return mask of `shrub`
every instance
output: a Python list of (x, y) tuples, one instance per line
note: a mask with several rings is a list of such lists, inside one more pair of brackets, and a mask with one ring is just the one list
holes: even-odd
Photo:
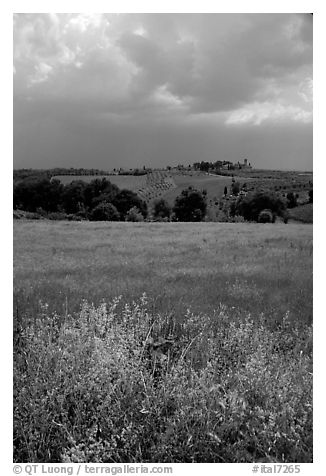
[(92, 221), (118, 221), (120, 217), (120, 216), (115, 206), (110, 203), (105, 202), (101, 202), (92, 210), (88, 218)]
[(163, 198), (154, 202), (154, 207), (153, 214), (154, 218), (159, 219), (167, 218), (168, 219), (170, 218), (172, 210), (169, 204)]
[(289, 192), (287, 195), (287, 207), (289, 208), (293, 208), (297, 206), (297, 197), (293, 192)]
[(219, 209), (218, 211), (217, 209), (215, 216), (215, 220), (213, 221), (222, 222), (224, 223), (229, 221), (228, 215), (226, 211), (223, 209)]
[(289, 215), (288, 211), (286, 209), (283, 213), (282, 218), (283, 216), (283, 221), (286, 225), (288, 223)]
[(24, 217), (23, 213), (19, 210), (14, 210), (13, 213), (13, 219), (20, 219), (24, 218)]
[(236, 215), (237, 211), (237, 202), (233, 200), (230, 204), (229, 211), (230, 216), (233, 217)]
[(147, 206), (146, 202), (140, 199), (137, 194), (129, 190), (121, 190), (116, 196), (112, 203), (114, 204), (120, 214), (121, 220), (125, 220), (127, 214), (131, 208), (136, 207), (140, 212), (143, 216), (143, 218), (147, 218)]
[(240, 215), (236, 215), (232, 218), (233, 219), (229, 221), (232, 221), (234, 223), (242, 223), (244, 222), (244, 218)]
[(282, 215), (286, 207), (285, 203), (283, 201), (279, 196), (269, 192), (259, 191), (257, 192), (248, 194), (247, 196), (241, 197), (235, 202), (234, 213), (241, 215), (248, 221), (258, 221), (258, 219), (260, 212), (266, 209), (270, 210), (274, 216), (278, 215)]
[(40, 313), (29, 317), (15, 316), (14, 328), (14, 462), (92, 462), (104, 463), (117, 462), (252, 462), (257, 461), (312, 462), (312, 328), (306, 325), (301, 329), (291, 322), (287, 313), (276, 329), (268, 328), (263, 315), (255, 321), (249, 316), (239, 314), (221, 304), (212, 316), (192, 314), (189, 310), (177, 323), (168, 315), (151, 315), (147, 310), (147, 300), (145, 294), (138, 303), (122, 306), (120, 298), (96, 307), (84, 301), (76, 316), (50, 314), (47, 305), (42, 305)]
[[(160, 222), (167, 223), (171, 221), (173, 221), (171, 217), (171, 219), (167, 217), (162, 217), (164, 218), (158, 217), (156, 218), (154, 218), (153, 221), (157, 222)], [(152, 221), (152, 220), (148, 219), (145, 221)]]
[(67, 220), (72, 221), (82, 221), (85, 219), (80, 216), (81, 215), (75, 214), (67, 214), (66, 217)]
[(235, 182), (233, 183), (232, 184), (232, 188), (231, 186), (232, 194), (236, 196), (239, 194), (240, 190), (240, 184), (239, 182)]
[(44, 219), (47, 215), (46, 211), (41, 207), (37, 207), (35, 211), (35, 213), (36, 213), (42, 217), (44, 217)]
[(127, 213), (125, 219), (125, 221), (136, 222), (143, 222), (144, 220), (144, 218), (140, 211), (137, 207), (132, 207)]
[(53, 213), (48, 213), (47, 218), (50, 220), (66, 220), (68, 216), (66, 213), (60, 212), (51, 212)]
[(309, 189), (308, 195), (309, 199), (309, 203), (313, 203), (313, 189), (311, 189), (310, 191)]
[(273, 215), (271, 211), (266, 209), (267, 210), (263, 210), (259, 213), (258, 220), (259, 223), (272, 223), (273, 221)]
[(34, 219), (40, 220), (38, 219), (43, 219), (44, 217), (37, 213), (29, 212), (23, 210), (19, 210), (17, 209), (13, 211), (13, 218), (16, 219), (31, 219), (36, 220)]

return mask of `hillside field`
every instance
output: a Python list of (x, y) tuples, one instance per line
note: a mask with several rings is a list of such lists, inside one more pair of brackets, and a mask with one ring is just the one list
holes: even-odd
[(165, 171), (161, 171), (157, 170), (157, 171), (150, 172), (145, 175), (70, 175), (54, 176), (53, 178), (61, 181), (61, 183), (65, 185), (70, 183), (75, 180), (80, 180), (88, 183), (96, 179), (106, 179), (115, 185), (119, 187), (120, 190), (127, 189), (137, 193), (141, 199), (145, 200), (147, 203), (152, 202), (156, 199), (165, 195), (166, 191), (176, 186), (171, 175)]
[(182, 191), (190, 186), (201, 191), (206, 189), (208, 203), (218, 200), (223, 196), (225, 185), (228, 189), (228, 193), (232, 193), (230, 189), (232, 181), (231, 177), (212, 175), (201, 172), (174, 172), (172, 175), (174, 181), (177, 187), (164, 193), (164, 198), (172, 207), (176, 197), (180, 195)]
[(61, 175), (51, 177), (54, 179), (60, 180), (61, 183), (65, 185), (70, 183), (73, 181), (83, 181), (89, 183), (94, 180), (99, 179), (106, 179), (112, 183), (116, 185), (121, 189), (128, 189), (133, 191), (137, 191), (140, 188), (146, 184), (146, 175), (134, 176), (136, 175)]
[(301, 206), (299, 206), (289, 210), (289, 219), (304, 223), (313, 223), (313, 205), (312, 203), (308, 203)]
[(173, 170), (169, 171), (155, 170), (142, 176), (126, 175), (65, 175), (52, 177), (60, 180), (64, 185), (74, 180), (82, 180), (86, 182), (96, 179), (106, 178), (121, 189), (128, 189), (138, 194), (141, 199), (147, 202), (150, 217), (153, 211), (154, 201), (163, 197), (172, 208), (176, 199), (186, 188), (191, 187), (206, 193), (207, 205), (207, 221), (218, 222), (228, 221), (225, 218), (228, 213), (229, 203), (222, 199), (225, 187), (229, 196), (232, 192), (232, 179), (239, 183), (241, 188), (245, 183), (248, 191), (262, 190), (280, 194), (285, 201), (287, 193), (291, 192), (296, 195), (299, 207), (290, 211), (290, 222), (307, 223), (313, 223), (312, 205), (307, 205), (308, 197), (308, 192), (312, 187), (312, 174), (295, 172), (277, 171), (263, 171), (255, 170), (243, 172), (242, 170), (228, 171), (229, 175), (220, 175), (192, 170)]
[[(223, 194), (224, 186), (230, 187), (231, 183), (231, 177), (223, 176), (210, 175), (206, 173), (193, 171), (189, 172), (173, 171), (169, 172), (163, 171), (155, 171), (146, 175), (139, 176), (129, 175), (100, 175), (96, 176), (92, 175), (79, 175), (54, 176), (53, 178), (59, 179), (64, 184), (70, 183), (73, 180), (81, 180), (87, 182), (97, 179), (105, 178), (122, 189), (128, 189), (138, 193), (140, 197), (150, 202), (158, 198), (164, 197), (172, 206), (176, 197), (181, 194), (182, 190), (191, 186), (199, 190), (205, 189), (207, 192), (208, 199), (219, 199)], [(165, 182), (171, 185), (169, 188), (159, 188), (159, 185)]]
[(234, 463), (249, 462), (300, 463), (312, 461), (312, 226), (292, 224), (170, 223), (89, 222), (14, 221), (14, 463), (104, 463), (189, 462)]

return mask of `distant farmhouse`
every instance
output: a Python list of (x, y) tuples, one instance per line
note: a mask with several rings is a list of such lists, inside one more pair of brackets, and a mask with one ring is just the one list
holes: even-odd
[(252, 167), (250, 163), (249, 164), (247, 159), (244, 159), (243, 163), (240, 163), (238, 160), (238, 163), (234, 164), (236, 170), (237, 169), (243, 169), (247, 170), (252, 169)]
[(239, 161), (235, 163), (228, 161), (224, 160), (220, 166), (220, 168), (223, 170), (241, 170), (239, 169), (247, 170), (251, 170), (252, 168), (251, 163), (247, 161), (249, 160), (244, 158), (243, 163), (239, 162)]
[(244, 159), (242, 164), (238, 161), (237, 163), (233, 163), (229, 161), (224, 161), (221, 167), (221, 169), (226, 170), (241, 170), (239, 169), (247, 170), (251, 170), (252, 168), (251, 163), (247, 161), (249, 160), (248, 159)]

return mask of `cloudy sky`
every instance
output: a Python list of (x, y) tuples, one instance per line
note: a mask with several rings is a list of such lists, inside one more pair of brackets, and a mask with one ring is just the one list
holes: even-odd
[(226, 160), (237, 161), (246, 158), (258, 168), (312, 170), (312, 16), (307, 14), (14, 14), (14, 167), (95, 167), (109, 169), (114, 167), (161, 166), (193, 163), (202, 160)]

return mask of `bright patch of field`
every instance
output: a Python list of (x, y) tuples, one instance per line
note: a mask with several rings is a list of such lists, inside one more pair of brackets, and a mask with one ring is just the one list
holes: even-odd
[(289, 219), (304, 223), (313, 223), (313, 204), (311, 203), (307, 203), (309, 204), (302, 205), (289, 210)]
[(180, 195), (182, 191), (190, 186), (201, 191), (205, 189), (207, 192), (207, 196), (208, 202), (218, 200), (223, 196), (225, 185), (228, 189), (228, 193), (231, 193), (231, 188), (232, 178), (230, 177), (209, 175), (204, 173), (194, 172), (189, 173), (173, 173), (172, 176), (177, 187), (171, 190), (170, 190), (164, 194), (164, 199), (167, 200), (170, 205), (173, 205), (176, 197)]
[(48, 303), (51, 310), (70, 312), (78, 310), (82, 299), (98, 304), (102, 299), (110, 300), (119, 295), (127, 302), (138, 298), (144, 291), (148, 296), (153, 310), (163, 312), (184, 313), (187, 308), (199, 313), (210, 312), (222, 303), (257, 315), (263, 312), (269, 319), (278, 320), (288, 311), (295, 320), (310, 322), (312, 318), (312, 225), (276, 224), (272, 225), (211, 223), (113, 223), (29, 221), (14, 221), (14, 276), (15, 306), (20, 312), (33, 313), (39, 306), (39, 300)]

